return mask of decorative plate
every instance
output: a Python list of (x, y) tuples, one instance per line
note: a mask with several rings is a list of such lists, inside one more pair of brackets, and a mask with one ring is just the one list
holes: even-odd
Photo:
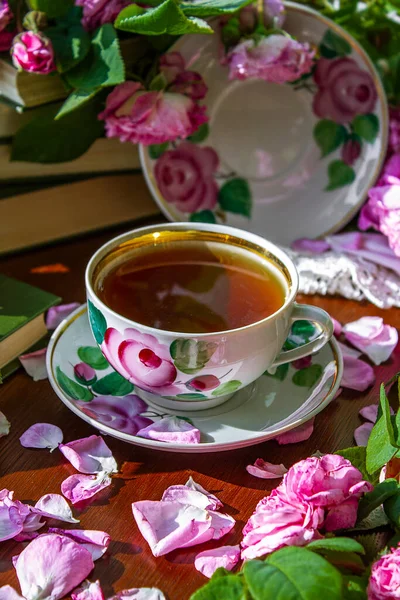
[(288, 245), (296, 239), (304, 237), (313, 238), (339, 230), (350, 220), (360, 207), (379, 173), (386, 152), (388, 121), (386, 97), (379, 77), (367, 55), (351, 35), (324, 16), (303, 6), (287, 1), (285, 29), (301, 42), (308, 42), (317, 48), (318, 59), (312, 73), (293, 83), (275, 84), (256, 80), (228, 81), (228, 67), (219, 63), (219, 36), (188, 35), (180, 38), (170, 51), (181, 53), (190, 69), (198, 71), (203, 77), (208, 87), (206, 102), (210, 119), (208, 126), (203, 126), (188, 140), (158, 146), (140, 147), (141, 163), (149, 188), (164, 214), (172, 221), (198, 221), (223, 223), (251, 231), (278, 243)]
[[(332, 339), (320, 352), (313, 356), (312, 364), (304, 367), (304, 363), (278, 367), (273, 375), (265, 374), (254, 383), (235, 394), (230, 400), (215, 408), (198, 411), (169, 411), (147, 403), (138, 397), (141, 392), (112, 369), (97, 347), (90, 329), (86, 307), (79, 308), (62, 323), (53, 334), (47, 351), (47, 368), (50, 382), (57, 395), (73, 412), (102, 432), (132, 444), (175, 452), (197, 453), (228, 450), (260, 443), (298, 426), (310, 419), (324, 408), (334, 396), (339, 385), (342, 374), (342, 358), (336, 341)], [(170, 415), (189, 421), (201, 432), (200, 444), (183, 444), (169, 443), (138, 437), (137, 432), (151, 423)], [(303, 343), (300, 332), (288, 339), (290, 343)], [(303, 321), (309, 328), (313, 325)]]

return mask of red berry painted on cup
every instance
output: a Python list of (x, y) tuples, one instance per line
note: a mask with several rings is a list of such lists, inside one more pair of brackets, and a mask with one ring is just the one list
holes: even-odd
[(194, 378), (187, 382), (186, 383), (187, 388), (194, 391), (203, 392), (215, 389), (220, 385), (220, 381), (215, 375), (209, 374), (211, 375), (202, 375)]

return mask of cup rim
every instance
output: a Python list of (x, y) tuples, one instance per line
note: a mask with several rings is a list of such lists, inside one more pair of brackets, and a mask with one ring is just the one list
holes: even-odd
[[(190, 222), (170, 222), (159, 224), (149, 225), (131, 230), (111, 239), (95, 251), (88, 263), (85, 270), (85, 282), (86, 290), (95, 297), (102, 310), (125, 322), (127, 327), (134, 327), (153, 335), (169, 335), (178, 338), (202, 338), (231, 335), (255, 328), (275, 319), (289, 307), (294, 301), (298, 291), (299, 279), (295, 265), (289, 255), (276, 245), (260, 236), (241, 229), (225, 225)], [(262, 319), (244, 326), (227, 330), (203, 333), (178, 332), (152, 327), (130, 319), (118, 313), (104, 303), (97, 295), (92, 284), (92, 278), (93, 272), (99, 261), (115, 247), (124, 241), (149, 233), (156, 233), (159, 229), (177, 231), (201, 231), (213, 233), (224, 233), (260, 246), (275, 256), (288, 269), (292, 282), (288, 282), (288, 294), (282, 306), (272, 314)]]

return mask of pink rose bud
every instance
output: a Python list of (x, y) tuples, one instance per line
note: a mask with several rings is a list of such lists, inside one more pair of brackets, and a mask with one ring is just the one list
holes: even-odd
[(0, 31), (3, 31), (11, 21), (13, 17), (13, 14), (10, 8), (7, 0), (0, 0)]
[(36, 33), (31, 31), (28, 31), (15, 36), (11, 51), (13, 63), (19, 70), (24, 70), (31, 73), (43, 74), (47, 74), (55, 70), (54, 57), (54, 52), (52, 44), (49, 38), (40, 33)]
[(84, 362), (80, 362), (74, 366), (74, 374), (77, 380), (86, 385), (93, 383), (97, 379), (95, 370)]
[(343, 161), (348, 165), (353, 165), (354, 163), (359, 157), (361, 153), (361, 146), (358, 140), (349, 138), (345, 143), (342, 148), (341, 156)]

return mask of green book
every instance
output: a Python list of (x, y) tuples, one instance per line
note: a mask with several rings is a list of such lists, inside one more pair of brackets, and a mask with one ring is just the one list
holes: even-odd
[(44, 316), (46, 311), (51, 307), (59, 303), (61, 299), (54, 295), (38, 288), (0, 274), (0, 371), (3, 378), (9, 375), (18, 368), (19, 363), (16, 359), (36, 344), (47, 335)]

